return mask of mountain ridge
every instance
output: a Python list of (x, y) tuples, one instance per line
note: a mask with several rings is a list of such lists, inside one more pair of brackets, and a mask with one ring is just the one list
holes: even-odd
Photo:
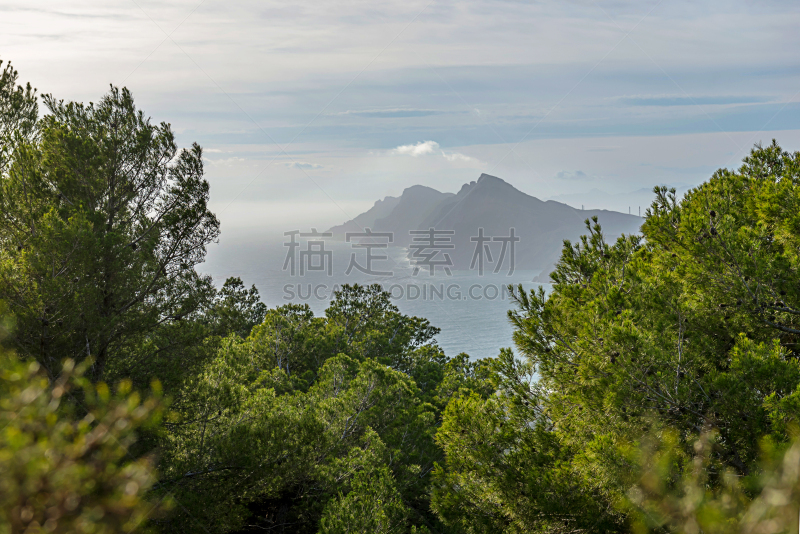
[[(585, 221), (596, 215), (608, 240), (612, 240), (623, 234), (637, 233), (642, 221), (641, 217), (608, 210), (580, 210), (554, 200), (545, 201), (521, 191), (499, 177), (483, 173), (477, 180), (464, 184), (457, 193), (443, 193), (426, 186), (413, 186), (405, 189), (400, 197), (389, 197), (385, 199), (395, 199), (374, 212), (376, 206), (352, 220), (331, 229), (335, 237), (344, 238), (345, 231), (361, 232), (368, 227), (375, 232), (393, 232), (395, 246), (418, 248), (423, 235), (411, 235), (412, 231), (434, 231), (441, 235), (441, 243), (447, 243), (448, 248), (441, 250), (436, 258), (443, 259), (447, 253), (452, 269), (467, 270), (474, 267), (479, 245), (484, 247), (479, 253), (492, 258), (492, 269), (502, 262), (500, 256), (503, 251), (503, 239), (509, 239), (512, 231), (519, 240), (514, 244), (514, 270), (541, 270), (544, 275), (549, 274), (560, 256), (564, 240), (574, 242), (586, 232)], [(503, 272), (510, 264), (509, 250), (505, 250)], [(387, 207), (393, 207), (385, 217), (373, 217), (377, 211), (385, 212)], [(360, 216), (362, 221), (371, 221), (373, 225), (356, 227)], [(414, 259), (410, 250), (409, 259)]]

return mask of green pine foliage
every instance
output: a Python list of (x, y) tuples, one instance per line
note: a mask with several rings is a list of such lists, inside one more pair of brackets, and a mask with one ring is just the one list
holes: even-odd
[[(185, 368), (193, 359), (190, 351), (178, 346), (166, 351), (161, 344), (149, 354), (136, 349), (164, 326), (170, 326), (198, 310), (213, 288), (208, 280), (190, 268), (203, 260), (206, 245), (217, 238), (219, 223), (207, 207), (209, 187), (203, 176), (202, 152), (199, 146), (178, 150), (169, 124), (154, 125), (136, 108), (128, 90), (114, 88), (96, 104), (63, 103), (48, 95), (43, 99), (49, 111), (37, 124), (37, 137), (20, 144), (0, 182), (0, 295), (18, 321), (13, 346), (21, 352), (35, 357), (52, 379), (58, 376), (60, 362), (68, 357), (77, 362), (92, 357), (91, 375), (96, 379), (134, 377), (147, 384), (152, 376), (140, 377), (143, 366), (166, 376), (177, 371), (168, 367), (167, 351)], [(174, 327), (183, 344), (191, 346), (191, 332)]]
[(156, 383), (155, 394), (143, 399), (131, 387), (130, 382), (122, 382), (113, 393), (104, 383), (92, 384), (85, 376), (86, 365), (77, 367), (70, 361), (63, 362), (61, 375), (53, 384), (35, 361), (22, 361), (5, 351), (0, 358), (0, 521), (0, 533), (110, 533), (144, 530), (150, 518), (156, 518), (168, 508), (169, 500), (152, 500), (146, 495), (157, 479), (153, 457), (136, 455), (137, 432), (159, 426), (162, 409)]
[(353, 476), (349, 492), (345, 495), (341, 493), (326, 506), (320, 521), (320, 534), (345, 534), (349, 533), (370, 534), (382, 534), (399, 531), (406, 511), (399, 494), (393, 483), (388, 468), (382, 468), (376, 474), (362, 469)]
[[(324, 517), (326, 532), (338, 532), (345, 517), (359, 517), (364, 531), (396, 532), (437, 523), (427, 504), (429, 474), (441, 454), (433, 439), (438, 412), (413, 378), (414, 372), (442, 356), (432, 343), (433, 330), (425, 320), (401, 315), (378, 286), (355, 286), (345, 286), (335, 297), (324, 317), (315, 317), (307, 306), (288, 305), (268, 312), (265, 321), (246, 338), (228, 337), (214, 360), (196, 377), (188, 380), (168, 422), (162, 450), (162, 491), (173, 493), (184, 506), (171, 517), (170, 531), (193, 531), (195, 518), (215, 532), (226, 532), (246, 527), (315, 533)], [(372, 519), (364, 515), (365, 501), (376, 505)], [(371, 355), (387, 359), (389, 366)]]
[(28, 141), (35, 136), (38, 116), (38, 103), (36, 97), (36, 91), (29, 83), (24, 86), (18, 85), (18, 73), (8, 61), (4, 64), (0, 59), (0, 175), (5, 173), (9, 164), (13, 159), (16, 147)]
[(430, 534), (796, 532), (800, 498), (800, 276), (800, 153), (788, 153), (775, 144), (755, 147), (738, 170), (722, 169), (683, 198), (659, 187), (639, 234), (608, 243), (597, 220), (587, 222), (587, 234), (574, 244), (566, 242), (549, 292), (511, 288), (516, 306), (510, 313), (516, 351), (502, 348), (496, 358), (473, 360), (466, 354), (446, 355), (435, 341), (439, 330), (423, 318), (403, 315), (380, 286), (343, 286), (320, 317), (303, 304), (267, 309), (256, 289), (233, 277), (218, 288), (196, 269), (219, 232), (199, 145), (179, 150), (169, 124), (155, 124), (136, 108), (129, 90), (113, 88), (95, 104), (66, 103), (46, 95), (41, 118), (35, 89), (19, 84), (16, 70), (0, 63), (0, 300), (3, 304), (0, 365), (0, 532), (140, 532), (425, 533)]
[(627, 456), (640, 474), (640, 478), (628, 491), (622, 507), (630, 516), (632, 531), (637, 533), (658, 532), (750, 533), (779, 534), (796, 532), (798, 527), (798, 503), (800, 499), (800, 441), (790, 446), (765, 437), (761, 442), (762, 457), (758, 476), (750, 476), (744, 483), (734, 469), (722, 467), (715, 454), (718, 435), (716, 431), (703, 432), (691, 445), (690, 454), (686, 454), (678, 433), (672, 429), (664, 429), (657, 435), (646, 436), (639, 448), (629, 450)]
[[(714, 430), (713, 451), (708, 453), (706, 485), (713, 491), (725, 484), (725, 472), (740, 478), (742, 499), (755, 499), (761, 488), (754, 481), (763, 474), (761, 442), (788, 443), (796, 437), (791, 429), (797, 422), (800, 379), (797, 346), (800, 323), (798, 256), (800, 184), (800, 153), (788, 154), (774, 144), (755, 148), (738, 171), (719, 170), (710, 180), (678, 200), (674, 192), (659, 187), (639, 236), (624, 236), (615, 243), (607, 243), (596, 220), (587, 222), (587, 234), (576, 244), (567, 243), (553, 275), (553, 292), (514, 290), (518, 308), (508, 314), (516, 330), (514, 338), (523, 360), (504, 352), (494, 363), (499, 379), (497, 397), (486, 400), (460, 399), (461, 407), (448, 412), (436, 438), (447, 454), (447, 462), (438, 472), (434, 504), (450, 522), (467, 521), (466, 531), (482, 531), (462, 517), (473, 507), (483, 510), (488, 531), (629, 531), (634, 526), (627, 493), (640, 477), (641, 468), (624, 452), (643, 446), (645, 436), (675, 433), (668, 453), (690, 465), (698, 438)], [(550, 500), (539, 495), (537, 468), (558, 476), (556, 482), (547, 482)], [(481, 456), (474, 443), (496, 443)], [(460, 480), (469, 480), (475, 487), (466, 493)], [(534, 488), (525, 483), (524, 475), (534, 476)], [(500, 475), (520, 474), (504, 481)], [(589, 502), (577, 505), (579, 495)]]

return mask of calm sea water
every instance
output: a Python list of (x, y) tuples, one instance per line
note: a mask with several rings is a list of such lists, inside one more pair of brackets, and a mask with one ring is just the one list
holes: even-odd
[[(393, 248), (372, 251), (374, 256), (388, 256), (387, 260), (374, 260), (371, 265), (372, 271), (392, 272), (391, 276), (360, 273), (356, 268), (345, 274), (354, 253), (360, 266), (366, 267), (365, 250), (355, 249), (348, 243), (326, 240), (324, 246), (332, 273), (327, 273), (327, 264), (322, 262), (320, 255), (312, 257), (312, 266), (324, 266), (324, 271), (305, 271), (301, 276), (299, 253), (295, 257), (295, 273), (291, 273), (291, 265), (284, 266), (290, 249), (283, 244), (288, 240), (282, 236), (251, 234), (222, 238), (221, 242), (210, 247), (206, 263), (198, 267), (202, 272), (212, 275), (217, 285), (221, 285), (228, 276), (239, 276), (247, 286), (255, 284), (264, 302), (271, 307), (291, 303), (306, 303), (320, 316), (327, 307), (334, 288), (349, 283), (378, 283), (392, 293), (393, 301), (403, 313), (423, 317), (442, 330), (436, 339), (448, 355), (466, 352), (473, 358), (496, 356), (500, 348), (512, 346), (512, 331), (506, 312), (513, 307), (505, 288), (509, 284), (522, 284), (527, 291), (540, 285), (531, 281), (540, 271), (517, 271), (508, 276), (508, 259), (499, 273), (494, 274), (490, 265), (481, 276), (477, 271), (454, 271), (448, 276), (440, 267), (432, 277), (426, 268), (414, 275), (414, 266), (408, 262), (405, 249)], [(297, 252), (308, 249), (306, 243), (301, 239)]]

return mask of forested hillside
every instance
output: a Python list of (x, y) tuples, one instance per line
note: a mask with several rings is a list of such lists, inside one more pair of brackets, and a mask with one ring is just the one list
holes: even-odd
[(425, 319), (402, 314), (379, 285), (342, 287), (321, 316), (302, 304), (266, 309), (255, 288), (234, 277), (218, 288), (196, 268), (221, 231), (211, 210), (200, 145), (179, 149), (169, 124), (154, 122), (136, 107), (130, 91), (114, 88), (92, 105), (63, 101), (47, 94), (40, 100), (8, 64), (0, 65), (0, 313), (0, 532), (207, 532), (360, 533), (796, 532), (800, 495), (800, 352), (800, 153), (786, 152), (775, 143), (755, 147), (738, 170), (721, 169), (683, 198), (658, 188), (639, 234), (607, 242), (597, 221), (587, 221), (586, 236), (565, 244), (553, 275), (553, 292), (514, 290), (515, 350), (498, 348), (498, 357), (474, 362), (465, 354), (444, 354), (435, 341), (439, 330)]

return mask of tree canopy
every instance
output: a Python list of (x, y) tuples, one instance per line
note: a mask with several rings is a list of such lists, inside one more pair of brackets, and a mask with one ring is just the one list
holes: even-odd
[[(658, 187), (639, 236), (626, 236), (608, 244), (597, 221), (587, 223), (587, 234), (576, 244), (567, 242), (552, 277), (552, 292), (514, 290), (518, 309), (509, 312), (522, 361), (507, 352), (494, 362), (499, 378), (498, 396), (486, 400), (464, 397), (449, 407), (437, 437), (447, 456), (446, 469), (440, 470), (433, 504), (444, 514), (461, 518), (471, 506), (486, 511), (486, 531), (626, 531), (632, 527), (630, 511), (621, 505), (640, 474), (625, 452), (642, 444), (645, 436), (674, 429), (673, 458), (693, 458), (692, 449), (703, 434), (714, 430), (713, 446), (707, 456), (710, 487), (721, 485), (724, 471), (741, 478), (743, 494), (753, 498), (762, 472), (763, 440), (785, 445), (795, 437), (800, 389), (797, 341), (800, 307), (798, 296), (798, 202), (800, 198), (800, 153), (789, 154), (774, 144), (755, 148), (737, 171), (721, 169), (705, 183), (678, 199), (674, 191)], [(556, 478), (542, 494), (540, 471)], [(470, 480), (470, 491), (464, 492), (461, 480)], [(474, 446), (488, 440), (492, 436), (489, 449)]]
[(576, 243), (565, 242), (548, 291), (512, 288), (513, 348), (499, 348), (497, 357), (478, 360), (444, 353), (435, 340), (440, 331), (425, 318), (403, 315), (380, 285), (341, 287), (321, 316), (305, 305), (264, 306), (256, 288), (235, 277), (219, 283), (198, 272), (208, 246), (220, 236), (219, 222), (208, 207), (210, 193), (199, 145), (179, 149), (169, 124), (156, 124), (137, 108), (128, 89), (113, 88), (95, 104), (64, 102), (46, 94), (41, 117), (36, 93), (8, 63), (0, 72), (0, 344), (0, 532), (158, 532), (427, 533), (431, 534), (789, 532), (795, 530), (800, 501), (800, 276), (800, 154), (785, 151), (776, 144), (755, 147), (737, 170), (722, 169), (680, 199), (675, 191), (657, 187), (640, 232), (608, 243), (597, 220), (587, 221), (587, 233)]

